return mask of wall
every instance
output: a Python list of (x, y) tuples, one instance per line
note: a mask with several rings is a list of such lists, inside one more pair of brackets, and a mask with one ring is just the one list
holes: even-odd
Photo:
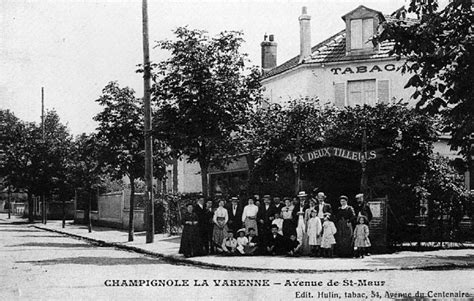
[(202, 184), (199, 163), (188, 163), (184, 160), (178, 160), (177, 173), (178, 171), (178, 185), (177, 185), (179, 193), (191, 193), (202, 192)]
[[(390, 71), (385, 70), (384, 65), (400, 66), (401, 62), (391, 59), (379, 60), (335, 63), (327, 64), (321, 64), (303, 65), (291, 71), (277, 75), (271, 78), (263, 80), (262, 83), (265, 88), (264, 95), (272, 102), (283, 103), (291, 99), (308, 96), (319, 98), (320, 103), (330, 103), (334, 104), (334, 96), (335, 84), (340, 83), (347, 83), (348, 80), (365, 80), (369, 79), (384, 80), (389, 80), (389, 99), (395, 98), (408, 101), (413, 93), (412, 89), (404, 89), (410, 75), (403, 75), (399, 72), (394, 70)], [(381, 70), (375, 69), (371, 72), (375, 65), (379, 66)], [(346, 68), (350, 68), (353, 73), (349, 71), (343, 72)], [(409, 104), (415, 104), (412, 99)], [(388, 66), (388, 70), (392, 69), (392, 66)], [(347, 93), (347, 85), (345, 89)]]

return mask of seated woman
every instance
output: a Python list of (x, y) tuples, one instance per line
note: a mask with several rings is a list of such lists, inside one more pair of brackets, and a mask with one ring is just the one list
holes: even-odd
[(237, 249), (237, 241), (234, 237), (233, 231), (232, 229), (228, 229), (227, 233), (227, 237), (223, 240), (221, 247), (218, 251), (225, 255), (236, 255)]
[(197, 215), (193, 211), (193, 204), (189, 203), (186, 208), (187, 212), (183, 216), (182, 222), (184, 226), (181, 238), (179, 253), (184, 255), (185, 257), (189, 257), (202, 255), (203, 248), (198, 226), (198, 219)]

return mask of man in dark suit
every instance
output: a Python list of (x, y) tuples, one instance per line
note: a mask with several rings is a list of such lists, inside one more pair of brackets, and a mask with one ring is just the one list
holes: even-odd
[(281, 212), (281, 210), (284, 206), (285, 208), (285, 204), (284, 200), (277, 196), (276, 195), (273, 199), (273, 203), (277, 211), (277, 212)]
[(270, 195), (264, 195), (263, 200), (263, 204), (261, 204), (259, 210), (258, 208), (257, 218), (259, 230), (259, 235), (265, 239), (269, 236), (270, 232), (270, 229), (276, 210), (275, 206), (271, 204), (271, 202)]
[(279, 230), (277, 225), (273, 224), (272, 226), (271, 224), (271, 234), (268, 236), (266, 244), (266, 248), (267, 254), (274, 255), (282, 255), (286, 253), (286, 246), (285, 239), (282, 235), (278, 234), (278, 230)]
[(318, 202), (317, 208), (318, 214), (318, 216), (321, 220), (322, 222), (325, 213), (329, 213), (332, 214), (332, 209), (331, 205), (325, 202), (326, 198), (326, 195), (323, 193), (325, 192), (319, 192), (316, 197), (316, 199)]
[(207, 240), (207, 227), (206, 208), (204, 202), (204, 198), (203, 196), (199, 196), (196, 204), (194, 208), (194, 212), (196, 213), (198, 221), (198, 225), (199, 233), (205, 253), (206, 254), (208, 253), (208, 249), (205, 248)]
[(242, 227), (242, 217), (243, 209), (239, 202), (239, 200), (236, 196), (231, 198), (231, 202), (227, 207), (228, 215), (229, 219), (227, 224), (229, 228), (234, 230), (235, 234), (237, 232), (236, 231)]

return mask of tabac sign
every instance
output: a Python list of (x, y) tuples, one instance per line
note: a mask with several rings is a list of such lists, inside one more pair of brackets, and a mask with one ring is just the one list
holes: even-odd
[(339, 157), (351, 160), (360, 162), (374, 159), (382, 157), (381, 153), (377, 150), (373, 150), (365, 152), (360, 152), (354, 151), (333, 147), (328, 147), (324, 148), (318, 149), (298, 155), (291, 154), (291, 153), (285, 156), (286, 161), (303, 163), (325, 157)]

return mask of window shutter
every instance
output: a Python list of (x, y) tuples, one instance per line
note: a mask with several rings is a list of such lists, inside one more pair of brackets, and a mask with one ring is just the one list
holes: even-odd
[(350, 44), (351, 49), (361, 49), (362, 47), (362, 19), (355, 19), (350, 21), (351, 38), (350, 40), (351, 46)]
[(335, 86), (335, 103), (334, 101), (335, 106), (341, 108), (345, 106), (345, 83), (335, 83), (334, 88)]
[(369, 19), (364, 19), (362, 23), (362, 40), (363, 48), (373, 48), (373, 43), (369, 40), (372, 38), (373, 34), (373, 27), (374, 29), (373, 19), (371, 18)]
[(389, 102), (389, 80), (378, 80), (378, 101), (379, 103), (388, 104)]

